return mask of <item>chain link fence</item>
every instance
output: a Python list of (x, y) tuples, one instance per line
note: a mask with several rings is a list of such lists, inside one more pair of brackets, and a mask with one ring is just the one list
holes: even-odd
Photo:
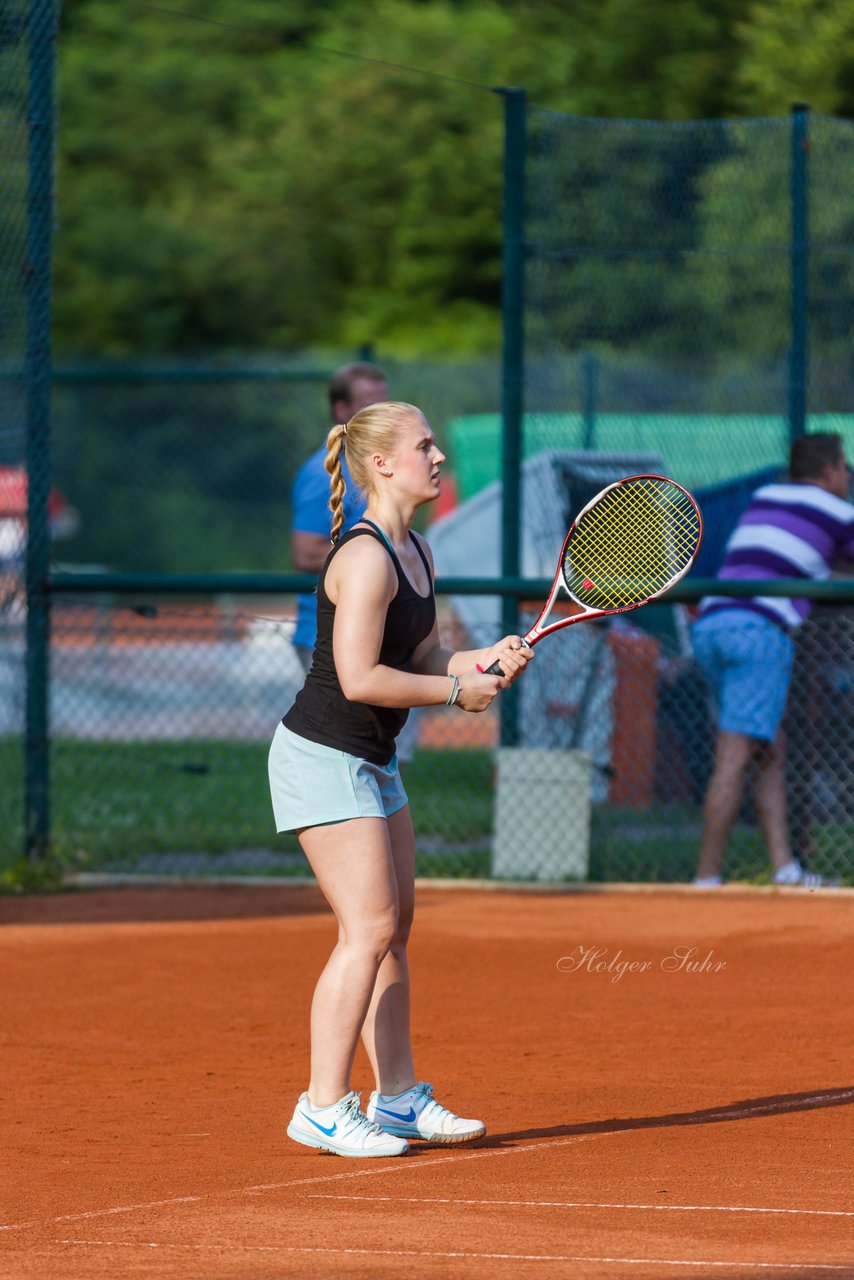
[[(75, 532), (54, 550), (57, 562), (121, 572), (211, 573), (231, 570), (284, 572), (290, 568), (290, 493), (299, 466), (321, 445), (330, 426), (327, 387), (333, 369), (355, 358), (356, 352), (327, 353), (322, 364), (305, 356), (247, 361), (211, 360), (124, 363), (112, 366), (58, 363), (53, 384), (54, 472), (58, 489), (72, 497), (78, 516)], [(437, 364), (426, 361), (381, 361), (393, 395), (422, 405), (437, 427), (455, 412), (496, 405), (499, 373), (495, 359)]]
[[(684, 124), (583, 120), (532, 109), (528, 116), (524, 413), (523, 575), (550, 574), (568, 520), (603, 482), (643, 466), (666, 471), (698, 492), (708, 530), (699, 575), (714, 574), (727, 536), (757, 483), (780, 470), (797, 430), (838, 429), (854, 453), (854, 381), (848, 349), (854, 298), (854, 218), (850, 206), (854, 137), (850, 123), (823, 118)], [(157, 875), (306, 874), (295, 839), (275, 837), (266, 780), (267, 746), (302, 677), (291, 643), (295, 600), (286, 594), (214, 595), (201, 578), (187, 597), (65, 590), (52, 600), (49, 752), (52, 850), (66, 870)], [(606, 625), (578, 626), (544, 642), (518, 694), (517, 742), (509, 747), (496, 712), (474, 717), (445, 707), (419, 714), (406, 769), (422, 874), (536, 880), (688, 880), (695, 866), (714, 736), (709, 699), (691, 655), (688, 611), (669, 602)], [(325, 434), (327, 375), (350, 351), (298, 356), (60, 364), (53, 373), (53, 494), (41, 493), (53, 523), (55, 569), (197, 575), (289, 569), (289, 492), (296, 470)], [(0, 303), (3, 307), (0, 466), (42, 489), (52, 460), (44, 413), (44, 294), (36, 250), (50, 186), (37, 190), (31, 47), (34, 24), (55, 21), (52, 5), (0, 6), (0, 56), (6, 90), (0, 125)], [(820, 605), (800, 635), (789, 713), (789, 795), (794, 847), (817, 871), (854, 880), (853, 610)], [(422, 405), (445, 447), (460, 506), (429, 527), (441, 574), (500, 574), (501, 371), (497, 360), (390, 361), (378, 353), (393, 395)], [(6, 505), (0, 609), (0, 869), (17, 860), (26, 840), (23, 730), (37, 757), (46, 742), (26, 673), (45, 576), (32, 552), (49, 519), (30, 531), (30, 602), (25, 601), (26, 511)], [(498, 600), (457, 593), (439, 598), (443, 639), (452, 647), (491, 643), (501, 628)], [(770, 874), (755, 816), (746, 800), (730, 849), (728, 875), (762, 877)], [(479, 542), (465, 520), (484, 515)]]
[[(229, 598), (204, 601), (65, 599), (54, 607), (52, 703), (53, 847), (67, 870), (169, 876), (304, 875), (309, 871), (294, 838), (275, 836), (266, 778), (266, 755), (275, 725), (301, 683), (302, 673), (290, 642), (294, 611), (292, 598)], [(405, 779), (418, 833), (418, 873), (451, 877), (682, 881), (693, 875), (713, 746), (712, 708), (686, 643), (683, 605), (650, 606), (645, 630), (627, 623), (580, 625), (542, 643), (522, 693), (521, 742), (509, 751), (499, 746), (499, 717), (438, 708), (420, 713)], [(854, 612), (820, 605), (798, 638), (796, 668), (788, 718), (790, 816), (794, 846), (810, 865), (828, 876), (850, 880), (854, 831)], [(756, 817), (747, 801), (733, 837), (726, 870), (730, 877), (768, 878), (769, 870)], [(466, 630), (449, 598), (439, 600), (443, 641), (451, 645), (486, 642), (495, 635)], [(20, 653), (24, 633), (6, 630)]]
[[(45, 433), (44, 390), (49, 368), (50, 320), (50, 282), (51, 158), (53, 99), (51, 77), (55, 13), (53, 4), (11, 0), (0, 7), (0, 277), (0, 824), (3, 842), (19, 858), (23, 849), (25, 798), (24, 736), (25, 604), (28, 547), (26, 534), (28, 503), (44, 508), (47, 526), (48, 456), (31, 469), (32, 494), (28, 489), (27, 446)], [(30, 638), (36, 643), (44, 643), (44, 610), (30, 610)], [(35, 564), (46, 548), (39, 532), (29, 542), (30, 563)]]
[[(302, 683), (303, 673), (292, 645), (294, 598), (220, 599), (202, 603), (145, 600), (124, 604), (71, 599), (55, 608), (52, 692), (52, 752), (55, 850), (65, 865), (76, 870), (168, 874), (307, 874), (295, 837), (276, 837), (266, 776), (266, 757), (276, 724)], [(406, 775), (419, 837), (419, 871), (454, 876), (489, 874), (492, 756), (497, 726), (493, 717), (469, 717), (451, 708), (421, 712)], [(443, 627), (449, 640), (456, 625), (449, 610), (443, 609)]]
[[(632, 468), (662, 471), (694, 489), (703, 511), (707, 536), (693, 576), (715, 575), (728, 537), (754, 489), (786, 469), (790, 440), (803, 431), (838, 431), (854, 456), (854, 379), (846, 337), (854, 311), (854, 216), (846, 194), (854, 177), (854, 124), (794, 109), (791, 119), (673, 123), (583, 119), (535, 109), (529, 112), (526, 260), (525, 468), (549, 458), (570, 511), (586, 496), (578, 487), (586, 458), (624, 474)], [(714, 741), (712, 710), (691, 654), (689, 616), (682, 606), (662, 606), (632, 615), (631, 638), (612, 629), (610, 663), (612, 743), (607, 802), (594, 809), (590, 870), (596, 878), (689, 879), (696, 864), (702, 805)], [(800, 636), (789, 714), (788, 780), (793, 849), (823, 872), (850, 878), (854, 867), (854, 781), (850, 760), (851, 609), (820, 606)], [(501, 435), (497, 420), (483, 416), (457, 424), (455, 430), (478, 443), (460, 463), (461, 492), (477, 492), (496, 478), (488, 443)], [(767, 857), (749, 800), (730, 846), (729, 874), (768, 875)], [(523, 497), (522, 529), (540, 515)]]

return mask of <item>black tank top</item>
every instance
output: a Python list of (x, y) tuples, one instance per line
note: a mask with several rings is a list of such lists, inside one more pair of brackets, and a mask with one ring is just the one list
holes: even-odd
[(409, 710), (354, 702), (345, 697), (334, 665), (332, 639), (336, 607), (326, 594), (325, 579), (334, 556), (343, 545), (357, 536), (369, 536), (380, 542), (390, 554), (397, 574), (398, 590), (388, 606), (379, 659), (380, 664), (406, 670), (416, 648), (430, 633), (435, 623), (436, 613), (429, 565), (415, 535), (409, 534), (427, 571), (431, 589), (425, 598), (415, 591), (392, 548), (378, 528), (355, 527), (340, 538), (326, 560), (317, 587), (317, 639), (311, 667), (304, 685), (281, 722), (292, 732), (311, 741), (384, 765), (390, 761), (395, 751), (395, 740), (407, 720)]

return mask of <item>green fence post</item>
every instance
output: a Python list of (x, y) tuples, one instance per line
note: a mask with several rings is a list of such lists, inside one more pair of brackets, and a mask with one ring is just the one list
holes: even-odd
[(791, 141), (791, 335), (789, 381), (789, 419), (790, 441), (804, 434), (807, 428), (808, 350), (808, 244), (809, 236), (808, 207), (809, 107), (803, 103), (792, 106)]
[(583, 420), (584, 430), (582, 446), (584, 450), (592, 450), (595, 445), (596, 423), (598, 392), (598, 363), (597, 356), (591, 352), (585, 352), (582, 358), (583, 388)]
[[(521, 481), (524, 380), (524, 292), (525, 258), (524, 228), (527, 133), (527, 98), (524, 89), (501, 88), (504, 103), (503, 234), (502, 329), (503, 336), (502, 355), (502, 577), (519, 578), (520, 566)], [(501, 699), (501, 745), (515, 745), (518, 735), (518, 711), (516, 693), (515, 689)], [(503, 595), (502, 600), (502, 628), (504, 635), (519, 631), (519, 601), (515, 596)]]
[(25, 812), (25, 853), (31, 860), (46, 856), (49, 839), (49, 645), (50, 623), (48, 584), (49, 562), (49, 497), (51, 484), (50, 437), (51, 389), (51, 292), (53, 205), (54, 127), (54, 69), (57, 17), (55, 0), (32, 0), (28, 7), (29, 73), (27, 112), (28, 121), (26, 399), (28, 500), (27, 505), (26, 588), (27, 605), (26, 640)]

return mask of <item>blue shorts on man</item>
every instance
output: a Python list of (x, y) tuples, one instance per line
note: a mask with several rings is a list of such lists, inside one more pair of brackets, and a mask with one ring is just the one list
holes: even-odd
[(719, 730), (770, 742), (774, 741), (785, 712), (792, 672), (794, 649), (793, 640), (780, 626), (750, 609), (727, 608), (701, 617), (692, 628), (692, 642), (695, 658), (715, 697)]

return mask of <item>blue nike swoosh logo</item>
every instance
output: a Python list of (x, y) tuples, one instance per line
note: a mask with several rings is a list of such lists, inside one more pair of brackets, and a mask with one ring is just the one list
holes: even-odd
[(399, 1114), (388, 1110), (377, 1105), (375, 1109), (396, 1120), (403, 1122), (413, 1122), (416, 1118), (416, 1113), (411, 1106), (407, 1114)]
[(313, 1120), (304, 1111), (303, 1116), (318, 1129), (325, 1134), (330, 1137), (335, 1134), (337, 1126), (337, 1122), (332, 1124), (331, 1128), (327, 1128), (320, 1124), (320, 1123)]

